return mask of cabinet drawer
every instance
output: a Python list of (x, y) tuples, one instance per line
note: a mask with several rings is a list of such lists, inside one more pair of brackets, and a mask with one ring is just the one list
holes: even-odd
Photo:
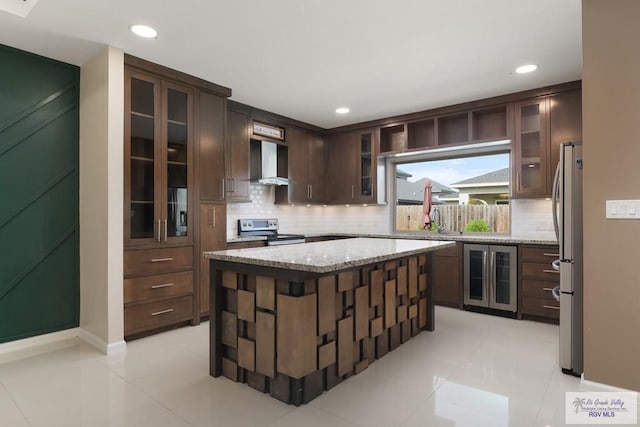
[(124, 322), (125, 336), (189, 320), (193, 318), (193, 302), (192, 295), (170, 299), (127, 307), (124, 310)]
[(546, 281), (526, 280), (522, 280), (522, 293), (523, 297), (546, 298), (550, 301), (549, 302), (557, 303), (553, 298), (551, 291), (558, 283), (550, 282)]
[(559, 307), (559, 303), (551, 298), (544, 298), (524, 297), (523, 295), (522, 302), (521, 313), (524, 314), (539, 316), (554, 319), (559, 319), (560, 308)]
[(559, 281), (559, 271), (554, 270), (551, 265), (551, 263), (536, 263), (526, 262), (522, 264), (522, 276), (525, 277), (535, 278), (544, 280)]
[(180, 270), (191, 269), (193, 264), (193, 249), (190, 245), (189, 247), (165, 248), (127, 251), (124, 254), (124, 277), (131, 276), (153, 275), (158, 274), (168, 273)]
[(527, 262), (536, 262), (545, 263), (550, 266), (551, 262), (559, 258), (559, 246), (522, 246), (522, 261)]
[(174, 273), (134, 278), (124, 280), (124, 304), (164, 299), (187, 294), (193, 292), (193, 271), (185, 271), (187, 272)]

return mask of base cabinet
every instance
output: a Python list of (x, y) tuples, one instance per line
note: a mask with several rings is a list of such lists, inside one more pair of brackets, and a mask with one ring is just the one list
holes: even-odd
[(433, 257), (433, 273), (434, 303), (437, 305), (447, 306), (457, 308), (462, 308), (462, 283), (461, 279), (462, 275), (461, 260), (462, 244), (458, 243), (455, 247), (444, 249), (434, 252)]
[(471, 244), (464, 244), (464, 305), (514, 312), (517, 312), (517, 247), (513, 246), (479, 245)]
[(193, 319), (193, 246), (186, 247), (134, 250), (124, 251), (124, 334), (127, 339), (133, 338), (137, 335)]
[(520, 317), (532, 317), (555, 322), (559, 321), (560, 303), (553, 298), (552, 289), (559, 284), (559, 272), (552, 268), (551, 263), (559, 257), (559, 246), (528, 246), (522, 245), (520, 249), (520, 304), (519, 313)]

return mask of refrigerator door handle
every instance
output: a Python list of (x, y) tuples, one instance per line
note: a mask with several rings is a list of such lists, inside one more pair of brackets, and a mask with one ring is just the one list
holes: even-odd
[(560, 162), (559, 162), (556, 168), (553, 184), (552, 195), (552, 207), (553, 221), (556, 238), (559, 240), (559, 229), (558, 206), (559, 198)]

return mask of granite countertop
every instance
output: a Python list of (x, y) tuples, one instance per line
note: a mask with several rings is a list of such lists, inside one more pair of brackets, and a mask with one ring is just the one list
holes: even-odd
[(355, 234), (343, 233), (327, 233), (307, 234), (306, 237), (323, 236), (371, 237), (376, 238), (408, 239), (415, 240), (446, 241), (477, 242), (497, 243), (506, 244), (528, 244), (551, 245), (557, 245), (558, 241), (554, 238), (543, 237), (539, 237), (528, 235), (519, 235), (472, 233), (444, 233), (440, 234), (435, 232), (419, 232), (417, 233), (359, 233)]
[(204, 256), (209, 259), (316, 273), (327, 273), (345, 269), (423, 253), (452, 246), (456, 243), (449, 241), (439, 241), (359, 237), (335, 241), (328, 241), (289, 245), (230, 250), (210, 252), (205, 252)]
[[(546, 237), (539, 237), (528, 235), (503, 235), (475, 233), (453, 234), (440, 234), (433, 232), (421, 232), (417, 233), (315, 233), (304, 234), (306, 238), (326, 236), (360, 237), (392, 239), (402, 239), (421, 240), (440, 241), (483, 242), (499, 244), (526, 244), (549, 245), (557, 245), (558, 241), (554, 238)], [(234, 243), (252, 241), (266, 240), (265, 236), (252, 236), (248, 237), (236, 237), (227, 240), (227, 243)]]

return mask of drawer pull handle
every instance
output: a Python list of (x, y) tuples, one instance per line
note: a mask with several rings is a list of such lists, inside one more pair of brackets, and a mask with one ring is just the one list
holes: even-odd
[(543, 307), (549, 309), (560, 310), (560, 307), (556, 306), (543, 305)]
[(546, 287), (542, 289), (545, 291), (547, 291), (552, 292), (553, 290), (552, 288), (548, 288)]
[(151, 286), (152, 289), (155, 289), (169, 287), (174, 286), (174, 283), (167, 283), (163, 284), (160, 284)]
[(151, 262), (167, 262), (172, 261), (175, 259), (171, 257), (168, 258), (161, 258), (151, 259)]
[(548, 270), (546, 269), (542, 271), (545, 273), (550, 273), (559, 274), (560, 272), (556, 270)]
[(150, 314), (153, 316), (155, 316), (170, 313), (174, 311), (174, 310), (175, 309), (172, 308), (168, 309), (152, 313)]
[(559, 254), (551, 253), (543, 253), (543, 255), (549, 257), (553, 257), (558, 258), (559, 256)]

